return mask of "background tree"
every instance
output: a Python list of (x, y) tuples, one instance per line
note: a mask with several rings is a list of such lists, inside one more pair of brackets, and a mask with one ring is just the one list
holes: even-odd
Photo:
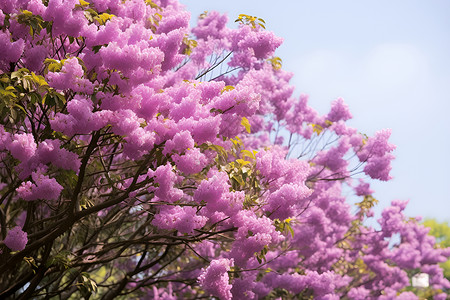
[[(450, 287), (438, 264), (450, 256), (450, 250), (437, 247), (423, 226), (402, 214), (407, 202), (395, 201), (383, 213), (379, 220), (380, 230), (364, 224), (376, 202), (369, 184), (371, 179), (388, 180), (394, 146), (388, 142), (390, 130), (382, 130), (370, 138), (345, 124), (352, 116), (342, 99), (335, 99), (328, 114), (321, 116), (307, 105), (307, 96), (292, 98), (291, 74), (282, 70), (282, 60), (272, 55), (282, 40), (265, 29), (264, 19), (243, 14), (237, 17), (238, 29), (228, 29), (226, 16), (213, 12), (202, 13), (195, 28), (188, 28), (189, 15), (176, 0), (144, 1), (96, 0), (92, 1), (30, 0), (8, 0), (0, 3), (0, 64), (1, 124), (0, 128), (1, 178), (0, 219), (2, 240), (0, 262), (0, 296), (16, 299), (85, 298), (114, 299), (144, 298), (189, 299), (216, 297), (223, 299), (287, 298), (318, 299), (416, 298), (409, 288), (411, 276), (421, 272), (429, 274), (431, 283), (426, 293), (438, 299), (445, 299), (444, 289)], [(360, 199), (354, 212), (345, 199), (349, 189)]]
[[(423, 221), (423, 225), (431, 229), (429, 234), (435, 237), (437, 242), (441, 247), (446, 248), (450, 247), (450, 227), (447, 222), (439, 222), (434, 219), (426, 219)], [(448, 279), (450, 279), (450, 260), (448, 260), (440, 264), (444, 271), (444, 276)]]

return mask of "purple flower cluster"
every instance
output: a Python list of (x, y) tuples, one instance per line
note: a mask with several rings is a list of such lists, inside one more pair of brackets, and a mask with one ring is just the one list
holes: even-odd
[(228, 272), (233, 265), (233, 260), (225, 259), (219, 259), (213, 260), (210, 264), (203, 272), (200, 276), (199, 279), (200, 284), (202, 285), (204, 289), (213, 295), (217, 296), (221, 299), (228, 300), (232, 299), (231, 289), (232, 287), (229, 283), (229, 279)]
[(38, 199), (47, 200), (57, 200), (63, 188), (56, 180), (55, 178), (50, 178), (46, 175), (44, 175), (46, 168), (42, 167), (31, 173), (31, 175), (34, 182), (33, 184), (31, 181), (23, 182), (19, 188), (17, 188), (17, 192), (19, 197), (27, 201), (38, 200)]
[(17, 226), (12, 229), (8, 231), (7, 235), (4, 240), (5, 245), (13, 251), (21, 251), (26, 248), (25, 247), (28, 242), (27, 235), (27, 233), (23, 231), (21, 227)]
[(196, 215), (196, 207), (186, 207), (188, 206), (180, 207), (181, 206), (168, 207), (162, 206), (159, 212), (155, 217), (152, 222), (152, 224), (162, 229), (166, 229), (170, 230), (174, 229), (182, 233), (193, 234), (194, 229), (202, 228), (206, 224), (207, 218), (203, 216)]

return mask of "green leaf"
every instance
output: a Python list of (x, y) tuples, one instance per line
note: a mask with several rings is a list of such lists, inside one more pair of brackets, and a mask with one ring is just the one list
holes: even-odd
[(62, 103), (63, 105), (66, 104), (66, 100), (64, 96), (65, 95), (63, 95), (59, 93), (56, 92), (54, 93), (57, 97)]
[(30, 103), (33, 104), (39, 103), (39, 102), (43, 100), (40, 98), (42, 98), (40, 94), (36, 93), (31, 93), (30, 98)]
[(292, 238), (294, 238), (294, 231), (292, 227), (288, 224), (286, 222), (285, 226), (285, 230), (286, 228), (291, 234)]
[(92, 49), (94, 53), (98, 53), (98, 52), (103, 46), (107, 46), (105, 45), (96, 45), (95, 47), (94, 45)]
[(235, 181), (242, 187), (246, 186), (245, 185), (245, 183), (241, 176), (237, 175), (235, 175), (230, 178)]
[(89, 273), (85, 272), (83, 272), (79, 275), (81, 275), (81, 281), (78, 285), (81, 289), (83, 288), (87, 290), (88, 292), (92, 292), (96, 293), (97, 291), (97, 283), (92, 279), (90, 277)]
[(13, 105), (18, 108), (24, 112), (26, 114), (27, 113), (25, 109), (23, 109), (25, 108), (20, 105), (16, 103)]

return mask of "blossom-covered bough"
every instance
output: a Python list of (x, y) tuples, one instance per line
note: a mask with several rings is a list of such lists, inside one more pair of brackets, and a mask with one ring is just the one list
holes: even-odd
[[(438, 264), (450, 257), (450, 250), (437, 247), (425, 228), (402, 214), (407, 202), (395, 201), (383, 211), (377, 228), (364, 222), (373, 215), (372, 208), (377, 202), (370, 187), (370, 179), (388, 180), (394, 146), (388, 142), (390, 131), (382, 130), (370, 138), (345, 124), (352, 116), (342, 99), (335, 100), (328, 115), (320, 116), (309, 106), (307, 97), (294, 98), (289, 83), (292, 74), (281, 70), (281, 60), (273, 55), (282, 40), (266, 29), (264, 20), (246, 15), (238, 16), (236, 29), (227, 28), (227, 17), (216, 12), (206, 12), (200, 16), (196, 27), (189, 28), (190, 14), (175, 0), (6, 0), (0, 2), (0, 180), (0, 298), (23, 299), (194, 299), (214, 297), (221, 299), (382, 299), (428, 297), (445, 300), (450, 283), (444, 278)], [(419, 273), (429, 274), (428, 288), (411, 287), (410, 278)], [(359, 200), (355, 209), (346, 199), (349, 187)]]

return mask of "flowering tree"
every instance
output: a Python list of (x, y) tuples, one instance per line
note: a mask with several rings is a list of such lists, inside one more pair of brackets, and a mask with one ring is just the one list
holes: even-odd
[[(410, 284), (410, 278), (417, 273), (429, 273), (431, 285), (425, 292), (436, 299), (446, 299), (444, 291), (450, 287), (438, 264), (450, 256), (450, 250), (438, 247), (426, 228), (402, 214), (407, 202), (395, 201), (383, 211), (378, 228), (365, 225), (375, 203), (369, 180), (388, 180), (394, 146), (388, 142), (390, 131), (384, 129), (370, 138), (345, 124), (352, 116), (342, 99), (335, 99), (328, 114), (321, 116), (309, 106), (307, 96), (292, 98), (291, 74), (281, 70), (281, 60), (273, 55), (282, 40), (266, 30), (264, 20), (240, 14), (236, 30), (227, 27), (227, 17), (215, 12), (202, 13), (195, 28), (189, 28), (190, 14), (175, 0), (67, 0), (5, 0), (0, 3), (0, 149), (1, 165), (0, 222), (1, 226), (0, 259), (0, 298), (37, 299), (99, 298), (104, 299), (195, 299), (213, 296), (222, 299), (294, 299), (390, 299), (395, 298), (414, 299), (417, 292)], [(350, 189), (359, 199), (355, 210), (345, 201)]]

